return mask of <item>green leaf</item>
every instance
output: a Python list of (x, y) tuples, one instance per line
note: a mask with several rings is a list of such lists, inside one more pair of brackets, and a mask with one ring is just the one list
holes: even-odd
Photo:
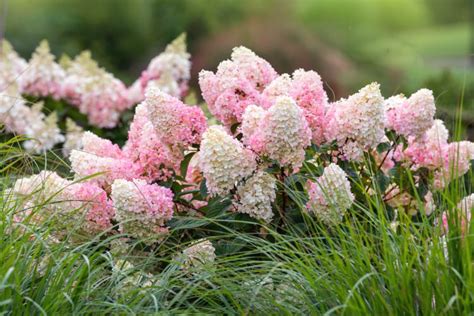
[(185, 156), (181, 163), (180, 168), (180, 173), (183, 178), (185, 179), (188, 168), (190, 162), (195, 153), (196, 152), (192, 152), (185, 155)]
[(391, 148), (391, 144), (387, 142), (383, 143), (380, 143), (377, 147), (376, 149), (378, 153), (382, 153), (385, 152)]
[(182, 218), (176, 217), (174, 218), (168, 222), (169, 227), (175, 230), (182, 230), (195, 228), (204, 226), (210, 223), (206, 220), (205, 219), (195, 218)]
[(204, 178), (201, 182), (199, 190), (200, 190), (200, 194), (202, 198), (204, 198), (208, 196), (208, 192), (206, 183), (206, 179)]

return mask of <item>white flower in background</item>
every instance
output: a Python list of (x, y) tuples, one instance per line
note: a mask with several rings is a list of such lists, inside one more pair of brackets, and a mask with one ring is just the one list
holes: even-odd
[(167, 46), (164, 52), (160, 54), (151, 61), (147, 68), (143, 73), (141, 78), (143, 91), (146, 91), (150, 87), (158, 88), (160, 90), (172, 96), (179, 98), (187, 91), (187, 83), (190, 78), (191, 65), (190, 56), (186, 48), (186, 36), (182, 34)]
[(56, 122), (58, 121), (56, 112), (53, 112), (46, 117), (44, 115), (41, 111), (43, 104), (41, 103), (37, 103), (31, 109), (37, 114), (35, 119), (31, 121), (29, 125), (26, 126), (25, 134), (32, 139), (25, 141), (24, 146), (25, 149), (31, 152), (42, 153), (52, 149), (55, 145), (64, 141), (64, 137)]
[(61, 66), (55, 62), (55, 57), (50, 52), (49, 44), (46, 40), (42, 40), (29, 61), (27, 70), (21, 75), (20, 79), (22, 92), (29, 95), (43, 97), (51, 96), (56, 99), (61, 98), (61, 86), (65, 78), (65, 73)]
[(4, 125), (7, 132), (25, 136), (29, 138), (23, 145), (27, 151), (35, 153), (43, 153), (51, 149), (57, 144), (63, 142), (64, 138), (57, 124), (57, 116), (54, 111), (46, 117), (42, 112), (43, 103), (39, 102), (31, 107), (28, 107), (25, 100), (18, 93), (15, 86), (11, 86), (5, 91), (0, 93), (0, 124)]
[(4, 39), (0, 40), (0, 91), (5, 91), (8, 87), (12, 86), (18, 87), (20, 77), (27, 67), (28, 65), (26, 61), (18, 55), (9, 42)]
[(99, 127), (106, 128), (110, 128), (115, 127), (118, 122), (121, 113), (132, 105), (128, 98), (128, 90), (124, 84), (112, 74), (108, 72), (103, 68), (99, 66), (97, 62), (93, 60), (89, 51), (85, 51), (75, 57), (73, 61), (63, 62), (67, 64), (66, 73), (66, 77), (62, 85), (61, 95), (66, 100), (77, 107), (81, 113), (86, 114), (90, 123)]

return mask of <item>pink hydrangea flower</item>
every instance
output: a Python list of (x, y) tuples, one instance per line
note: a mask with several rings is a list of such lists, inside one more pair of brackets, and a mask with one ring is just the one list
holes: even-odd
[(76, 183), (66, 188), (63, 195), (68, 198), (71, 202), (74, 202), (73, 205), (67, 205), (70, 211), (74, 211), (74, 206), (79, 209), (84, 208), (86, 212), (85, 219), (85, 230), (91, 232), (99, 232), (109, 228), (112, 226), (112, 220), (115, 214), (112, 202), (108, 199), (107, 194), (103, 189), (92, 183)]
[(386, 127), (406, 137), (412, 136), (415, 137), (421, 137), (428, 129), (432, 127), (434, 120), (434, 116), (436, 109), (433, 95), (431, 90), (426, 89), (422, 89), (411, 95), (408, 99), (401, 95), (395, 96), (390, 98), (385, 101), (386, 121)]
[(448, 143), (448, 131), (441, 120), (435, 120), (433, 126), (425, 132), (423, 136), (418, 138), (412, 136), (408, 138), (408, 147), (402, 152), (398, 158), (413, 163), (412, 168), (416, 169), (424, 167), (435, 171), (434, 186), (439, 189), (442, 188), (448, 183), (454, 179), (463, 175), (469, 171), (471, 162), (474, 158), (474, 143), (467, 141)]
[(97, 155), (97, 156), (114, 158), (119, 159), (123, 158), (123, 154), (119, 146), (112, 143), (109, 139), (104, 139), (92, 133), (93, 132), (85, 131), (82, 136), (82, 150), (89, 153)]
[(328, 103), (328, 98), (326, 93), (323, 88), (323, 84), (319, 75), (314, 71), (306, 71), (299, 69), (293, 73), (293, 78), (286, 74), (280, 76), (271, 82), (266, 88), (263, 93), (262, 106), (268, 108), (273, 104), (278, 96), (288, 96), (293, 98), (298, 105), (303, 111), (307, 122), (312, 132), (312, 141), (319, 145), (325, 141), (324, 133), (325, 119), (325, 115)]
[(119, 159), (108, 157), (103, 157), (93, 154), (77, 150), (73, 150), (70, 155), (71, 168), (75, 174), (75, 179), (82, 179), (88, 177), (92, 177), (87, 180), (97, 184), (107, 190), (115, 179), (128, 179), (130, 180), (139, 177), (138, 169), (131, 160), (125, 158)]
[(199, 75), (199, 82), (203, 97), (208, 105), (210, 112), (222, 122), (228, 126), (241, 121), (246, 107), (251, 104), (260, 104), (261, 94), (267, 85), (277, 77), (277, 73), (268, 62), (258, 56), (250, 50), (244, 47), (236, 47), (231, 56), (231, 60), (227, 60), (220, 63), (215, 74), (209, 71), (201, 71)]
[(97, 173), (102, 173), (94, 177), (89, 180), (101, 186), (106, 188), (111, 185), (115, 179), (133, 179), (139, 177), (140, 170), (138, 166), (122, 152), (118, 146), (111, 143), (109, 140), (103, 139), (89, 132), (83, 134), (82, 143), (82, 150), (72, 150), (70, 157), (71, 167), (74, 172), (77, 179), (79, 179), (93, 175)]
[(92, 59), (90, 52), (85, 51), (76, 57), (66, 68), (66, 77), (62, 85), (61, 93), (63, 98), (72, 104), (78, 107), (81, 113), (86, 114), (90, 123), (93, 125), (104, 128), (110, 128), (115, 127), (118, 122), (121, 113), (131, 105), (128, 96), (128, 91), (125, 85), (119, 80), (102, 68), (98, 66), (97, 62)]
[(145, 103), (141, 103), (136, 108), (134, 117), (129, 130), (127, 142), (123, 149), (124, 155), (134, 163), (138, 167), (140, 176), (150, 181), (157, 180), (163, 180), (167, 178), (172, 174), (171, 170), (179, 170), (179, 165), (182, 158), (182, 154), (171, 150), (169, 146), (165, 145), (158, 136), (149, 118), (147, 107)]
[[(11, 190), (12, 193), (20, 197), (27, 198), (24, 202), (30, 205), (41, 205), (40, 213), (34, 219), (41, 221), (53, 219), (59, 221), (59, 225), (70, 228), (74, 225), (79, 228), (84, 232), (91, 234), (95, 234), (111, 227), (111, 222), (114, 216), (114, 211), (111, 202), (108, 198), (104, 190), (92, 183), (76, 183), (62, 178), (54, 172), (46, 171), (40, 173), (27, 178), (18, 179)], [(19, 214), (18, 219), (28, 216), (29, 211), (27, 214)]]
[(409, 160), (414, 164), (414, 168), (425, 167), (433, 170), (442, 167), (444, 163), (446, 149), (447, 151), (449, 133), (441, 120), (435, 120), (432, 127), (426, 131), (424, 135), (421, 138), (409, 137), (408, 142), (408, 147), (403, 151), (401, 159)]
[(446, 147), (444, 159), (444, 168), (442, 171), (444, 179), (448, 182), (452, 180), (462, 176), (467, 173), (470, 169), (471, 165), (471, 161), (474, 160), (474, 143), (468, 141), (452, 142)]
[(201, 109), (197, 106), (188, 106), (184, 104), (178, 99), (171, 96), (157, 89), (151, 88), (147, 90), (145, 102), (147, 106), (150, 121), (153, 125), (158, 136), (162, 141), (170, 146), (185, 149), (193, 144), (199, 144), (202, 136), (207, 127), (206, 117)]

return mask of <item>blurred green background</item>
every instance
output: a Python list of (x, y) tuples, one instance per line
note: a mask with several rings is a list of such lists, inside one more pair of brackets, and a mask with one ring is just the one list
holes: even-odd
[(193, 66), (191, 87), (198, 91), (196, 79), (200, 68), (214, 70), (221, 60), (229, 57), (232, 47), (242, 45), (249, 47), (266, 59), (280, 72), (289, 72), (296, 68), (314, 69), (321, 74), (331, 99), (345, 96), (370, 81), (380, 81), (385, 97), (398, 93), (409, 94), (424, 86), (433, 89), (440, 109), (438, 115), (449, 121), (454, 119), (456, 109), (463, 99), (465, 125), (473, 129), (474, 113), (474, 0), (271, 0), (66, 0), (0, 0), (2, 5), (1, 30), (22, 56), (28, 57), (42, 38), (49, 39), (53, 53), (74, 55), (85, 49), (91, 49), (94, 58), (128, 84), (134, 80), (152, 57), (161, 52), (166, 44), (182, 32), (187, 32)]

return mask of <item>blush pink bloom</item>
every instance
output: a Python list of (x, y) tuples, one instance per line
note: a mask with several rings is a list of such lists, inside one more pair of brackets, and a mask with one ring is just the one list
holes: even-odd
[(390, 98), (385, 101), (386, 121), (386, 127), (406, 137), (421, 137), (428, 129), (432, 127), (434, 120), (434, 116), (436, 109), (432, 91), (427, 89), (422, 89), (411, 95), (408, 99), (401, 95), (395, 96)]
[(164, 180), (172, 175), (172, 170), (179, 171), (180, 162), (182, 158), (182, 154), (171, 150), (169, 146), (162, 142), (158, 136), (149, 118), (147, 107), (145, 103), (140, 103), (135, 110), (135, 114), (128, 133), (128, 139), (123, 149), (124, 155), (134, 163), (138, 168), (140, 176), (148, 181), (159, 180)]
[[(71, 162), (71, 167), (75, 174), (76, 179), (78, 179), (94, 175), (91, 179), (89, 181), (96, 183), (101, 187), (108, 188), (115, 179), (133, 179), (139, 177), (139, 167), (121, 151), (117, 145), (112, 144), (109, 140), (103, 139), (89, 132), (83, 134), (82, 143), (82, 150), (72, 150), (69, 158)], [(100, 173), (98, 176), (93, 174)]]
[[(66, 188), (64, 192), (67, 197), (81, 208), (85, 208), (86, 212), (85, 219), (86, 221), (85, 226), (87, 231), (99, 232), (109, 228), (112, 226), (112, 220), (115, 214), (112, 203), (108, 198), (106, 192), (101, 188), (92, 183), (76, 183)], [(73, 212), (73, 209), (68, 210)]]
[(445, 155), (448, 145), (448, 131), (441, 120), (435, 120), (432, 127), (425, 132), (423, 136), (419, 138), (411, 137), (408, 138), (408, 147), (403, 151), (401, 159), (407, 160), (413, 163), (415, 168), (424, 167), (433, 170), (441, 167), (444, 165)]
[(206, 118), (202, 110), (197, 106), (189, 106), (184, 104), (180, 100), (154, 88), (149, 88), (146, 93), (146, 97), (145, 101), (149, 115), (150, 120), (153, 125), (158, 136), (163, 142), (174, 148), (178, 148), (185, 149), (191, 145), (200, 143), (202, 135), (207, 127), (207, 123)]
[(204, 100), (205, 100), (212, 114), (229, 127), (235, 123), (241, 122), (243, 113), (248, 105), (253, 104), (260, 104), (261, 94), (267, 85), (277, 77), (277, 74), (270, 64), (245, 47), (238, 47), (233, 50), (231, 60), (227, 60), (220, 63), (215, 74), (209, 71), (201, 71), (199, 75), (199, 82)]
[(130, 102), (128, 98), (128, 91), (125, 85), (119, 80), (98, 65), (91, 57), (90, 52), (86, 51), (80, 54), (71, 62), (66, 66), (66, 77), (62, 85), (61, 95), (66, 100), (77, 107), (81, 113), (88, 115), (89, 124), (104, 128), (111, 128), (116, 126), (123, 111), (130, 107)]
[(119, 146), (112, 143), (109, 139), (104, 139), (92, 133), (92, 132), (87, 131), (83, 133), (81, 142), (83, 151), (103, 157), (107, 157), (119, 159), (123, 158), (123, 154)]
[(319, 75), (314, 71), (305, 71), (302, 69), (298, 69), (293, 74), (292, 78), (286, 74), (280, 76), (271, 82), (263, 92), (262, 105), (265, 108), (269, 108), (275, 101), (278, 96), (288, 96), (294, 99), (298, 106), (302, 109), (312, 133), (312, 138), (313, 142), (319, 145), (325, 141), (324, 133), (325, 119), (325, 115), (328, 103), (328, 98), (326, 93), (323, 88), (323, 84)]

